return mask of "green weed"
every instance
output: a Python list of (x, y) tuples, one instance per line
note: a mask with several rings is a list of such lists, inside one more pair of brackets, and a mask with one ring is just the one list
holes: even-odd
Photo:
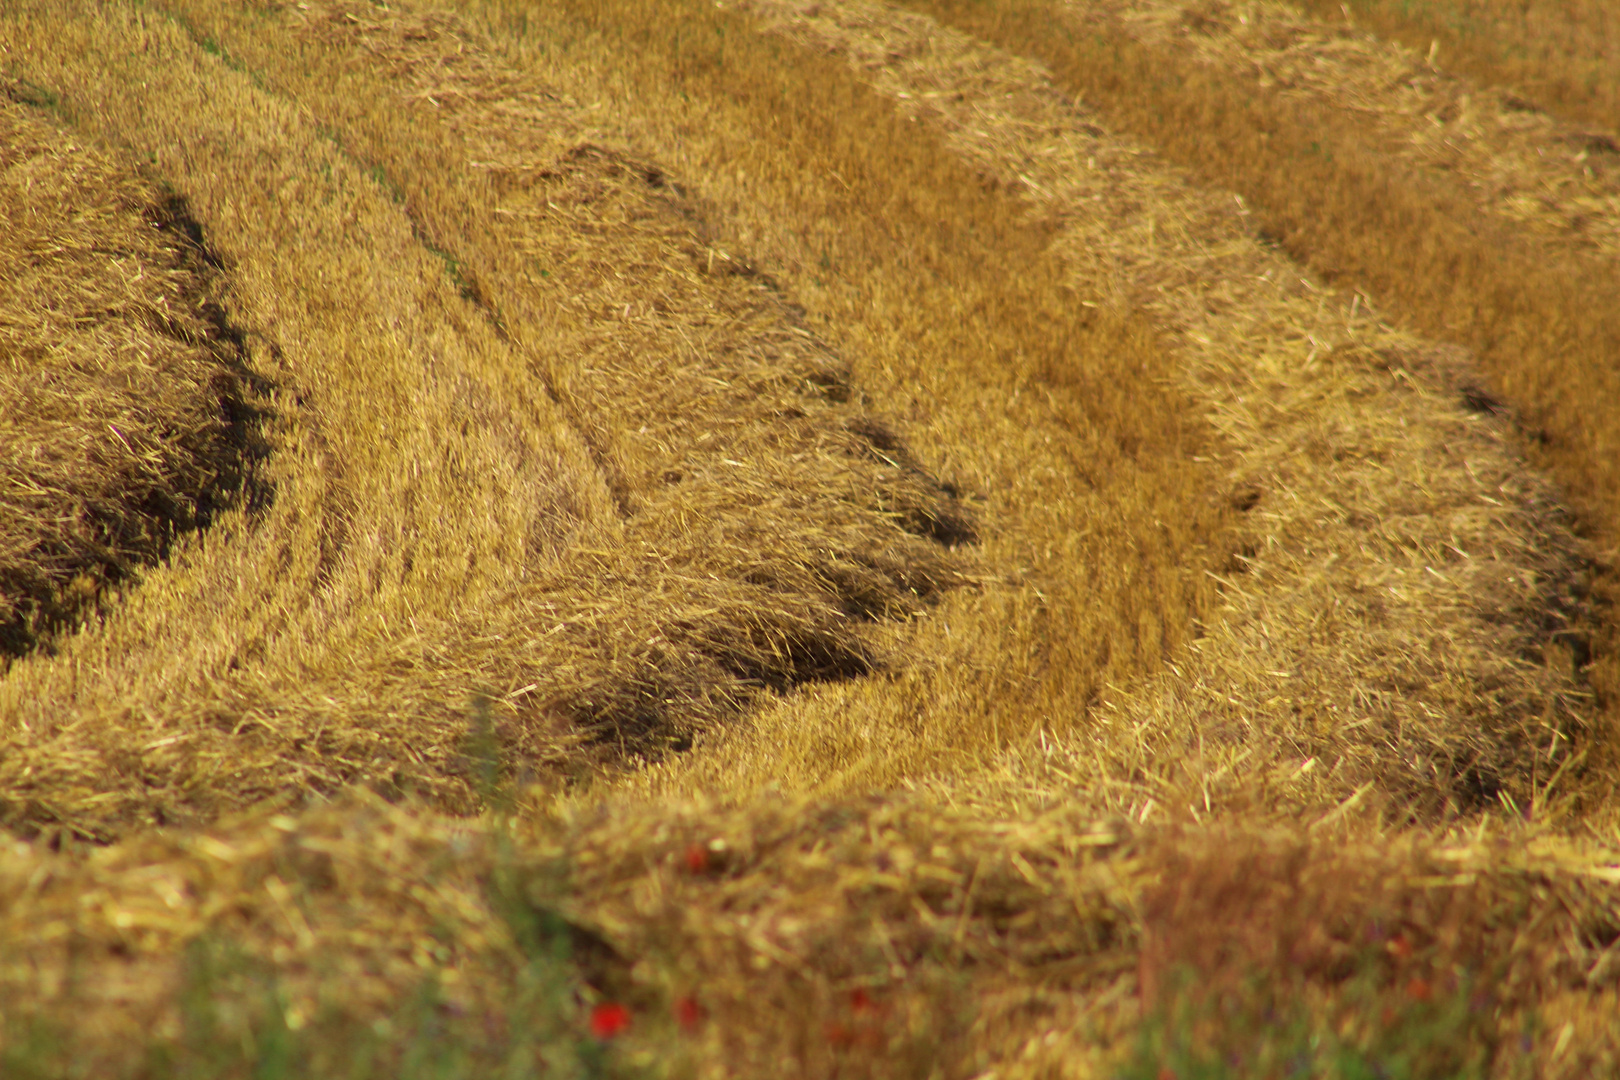
[[(570, 923), (543, 899), (564, 886), (558, 868), (520, 866), (505, 843), (488, 882), (490, 901), (506, 919), (516, 944), (504, 974), (506, 985), (485, 1009), (469, 1009), (445, 992), (447, 968), (433, 969), (386, 1015), (360, 1014), (327, 977), (294, 986), (286, 974), (226, 936), (203, 936), (187, 947), (172, 1005), (179, 1019), (176, 1034), (154, 1034), (144, 1046), (111, 1048), (75, 1037), (76, 989), (46, 1008), (25, 1014), (9, 1009), (0, 1028), (0, 1075), (10, 1080), (402, 1080), (512, 1080), (540, 1076), (587, 1080), (653, 1076), (652, 1069), (612, 1045), (617, 1031), (595, 1032), (603, 1006), (590, 1010), (581, 1003), (599, 996), (581, 982), (581, 959), (599, 972), (616, 959), (609, 947)], [(586, 942), (593, 955), (577, 956), (575, 941)]]
[(1288, 1080), (1413, 1080), (1443, 1077), (1453, 1080), (1468, 1080), (1488, 1074), (1495, 1048), (1493, 1007), (1489, 996), (1464, 978), (1443, 986), (1418, 977), (1394, 985), (1370, 962), (1364, 971), (1325, 995), (1279, 993), (1280, 981), (1274, 972), (1220, 992), (1202, 990), (1196, 972), (1183, 969), (1164, 999), (1143, 1024), (1130, 1059), (1117, 1074), (1119, 1080), (1234, 1080), (1257, 1078)]

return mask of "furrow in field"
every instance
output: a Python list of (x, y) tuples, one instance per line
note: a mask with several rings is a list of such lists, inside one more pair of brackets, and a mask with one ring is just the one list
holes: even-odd
[[(1276, 795), (1313, 802), (1342, 800), (1369, 786), (1384, 799), (1417, 811), (1477, 807), (1503, 796), (1522, 802), (1567, 760), (1583, 699), (1565, 642), (1585, 584), (1578, 545), (1548, 481), (1526, 463), (1463, 351), (1394, 328), (1362, 294), (1331, 288), (1264, 241), (1240, 198), (1199, 187), (1141, 143), (1109, 131), (1101, 117), (1053, 87), (1043, 69), (916, 15), (872, 3), (749, 4), (776, 32), (837, 53), (998, 183), (1017, 190), (1055, 230), (1053, 245), (1083, 279), (1116, 281), (1115, 304), (1147, 312), (1174, 345), (1178, 378), (1227, 438), (1229, 497), (1246, 518), (1246, 545), (1223, 569), (1220, 611), (1162, 677), (1111, 689), (1089, 733), (1055, 753), (1055, 773), (1082, 787), (1137, 767), (1205, 813), (1227, 792), (1269, 774)], [(1134, 812), (1167, 794), (1137, 780)]]
[[(383, 724), (333, 724), (330, 713), (351, 692), (396, 715), (421, 708), (422, 699), (383, 701), (378, 682), (355, 677), (369, 653), (408, 671), (428, 653), (423, 630), (530, 561), (543, 564), (570, 535), (602, 519), (582, 450), (546, 405), (491, 390), (501, 380), (498, 345), (385, 196), (306, 119), (194, 45), (177, 25), (144, 12), (9, 11), (3, 28), (7, 67), (54, 91), (64, 135), (116, 147), (189, 195), (206, 238), (229, 271), (223, 303), (241, 327), (252, 366), (274, 385), (264, 475), (276, 494), (270, 505), (227, 513), (134, 588), (92, 629), (15, 665), (3, 683), (5, 816), (12, 827), (108, 836), (134, 824), (185, 821), (281, 791), (327, 788), (374, 765), (411, 771), (412, 754), (432, 756), (433, 737), (406, 740)], [(465, 692), (448, 691), (437, 733), (451, 752), (465, 729)]]
[[(829, 683), (769, 702), (758, 718), (768, 735), (742, 743), (748, 762), (703, 754), (705, 774), (670, 761), (670, 775), (735, 794), (774, 784), (855, 788), (978, 759), (978, 747), (1018, 737), (1045, 716), (1077, 714), (1106, 678), (1151, 667), (1174, 649), (1209, 587), (1202, 577), (1227, 509), (1210, 499), (1199, 448), (1208, 430), (1157, 377), (1161, 354), (1138, 322), (1068, 302), (1072, 292), (1013, 199), (981, 189), (972, 171), (830, 62), (806, 69), (776, 43), (741, 33), (741, 20), (706, 9), (671, 35), (668, 13), (565, 7), (488, 12), (481, 33), (447, 15), (386, 17), (351, 4), (280, 12), (299, 50), (299, 65), (279, 64), (275, 32), (227, 7), (183, 5), (194, 25), (351, 138), (354, 151), (393, 177), (421, 222), (475, 276), (495, 315), (511, 327), (535, 310), (536, 342), (584, 359), (557, 363), (556, 384), (626, 463), (646, 453), (657, 467), (629, 468), (632, 486), (649, 477), (656, 511), (670, 462), (655, 455), (704, 434), (659, 355), (671, 349), (710, 364), (726, 341), (682, 326), (678, 343), (658, 318), (673, 263), (745, 278), (763, 295), (805, 308), (805, 326), (850, 368), (827, 389), (884, 422), (860, 422), (876, 458), (900, 471), (867, 492), (902, 529), (948, 544), (962, 538), (945, 487), (930, 487), (916, 462), (934, 462), (979, 512), (984, 588), (947, 599), (893, 639), (893, 662), (880, 679)], [(562, 103), (537, 126), (553, 132), (578, 124), (603, 151), (659, 169), (711, 231), (696, 254), (666, 245), (609, 274), (587, 263), (613, 239), (579, 237), (580, 268), (563, 273), (555, 308), (534, 300), (536, 265), (559, 277), (544, 234), (562, 202), (527, 189), (544, 166), (520, 111), (501, 104), (535, 79)], [(693, 522), (723, 520), (754, 498), (736, 464), (753, 458), (720, 452), (712, 481), (714, 501), (689, 514)], [(815, 253), (789, 267), (768, 248), (784, 232)], [(783, 520), (812, 523), (828, 504), (815, 500), (787, 507)], [(591, 325), (575, 310), (600, 298), (607, 321)], [(896, 454), (891, 431), (904, 431), (915, 457)], [(671, 541), (650, 529), (649, 551), (667, 552)], [(799, 103), (795, 123), (783, 123), (782, 100)]]
[[(60, 91), (64, 115), (90, 136), (126, 144), (186, 193), (235, 280), (227, 303), (277, 392), (270, 432), (275, 503), (227, 518), (151, 577), (95, 631), (15, 667), (1, 688), (7, 747), (0, 785), (11, 824), (111, 836), (133, 824), (196, 820), (261, 798), (302, 796), (358, 780), (469, 807), (481, 774), (469, 754), (495, 755), (515, 777), (587, 769), (592, 761), (664, 751), (768, 689), (865, 673), (884, 659), (873, 625), (908, 613), (965, 577), (948, 548), (973, 538), (967, 513), (853, 395), (841, 363), (767, 286), (704, 240), (691, 208), (653, 166), (595, 146), (542, 89), (512, 81), (479, 98), (489, 73), (451, 63), (465, 42), (438, 20), (352, 22), (304, 6), (262, 44), (303, 58), (314, 73), (352, 89), (402, 49), (439, 79), (418, 106), (453, 113), (453, 102), (494, 109), (499, 125), (462, 115), (434, 129), (456, 146), (452, 188), (425, 191), (404, 161), (437, 148), (394, 131), (405, 159), (378, 160), (363, 116), (316, 110), (338, 98), (298, 101), (186, 18), (120, 10), (91, 21), (54, 8), (6, 25), (12, 63)], [(383, 105), (419, 88), (397, 73)]]
[[(1018, 0), (993, 8), (937, 0), (920, 6), (958, 28), (1043, 60), (1063, 87), (1078, 92), (1119, 127), (1141, 136), (1204, 183), (1241, 193), (1265, 234), (1328, 281), (1361, 289), (1404, 326), (1473, 350), (1483, 379), (1481, 405), (1504, 408), (1522, 434), (1526, 457), (1553, 478), (1582, 538), (1592, 541), (1591, 637), (1569, 640), (1599, 703), (1591, 748), (1601, 773), (1615, 757), (1613, 710), (1620, 671), (1612, 614), (1617, 588), (1613, 555), (1620, 523), (1620, 412), (1614, 356), (1620, 347), (1615, 258), (1559, 226), (1532, 230), (1497, 198), (1507, 184), (1521, 191), (1557, 187), (1553, 204), (1572, 226), (1581, 200), (1601, 196), (1579, 223), (1604, 232), (1611, 181), (1583, 147), (1602, 147), (1605, 135), (1536, 118), (1521, 138), (1459, 108), (1465, 97), (1517, 109), (1492, 88), (1409, 77), (1391, 88), (1357, 77), (1360, 69), (1414, 71), (1413, 58), (1338, 27), (1312, 30), (1327, 53), (1316, 76), (1317, 63), (1293, 54), (1295, 85), (1262, 87), (1265, 61), (1286, 52), (1296, 27), (1270, 40), (1237, 36), (1249, 9), (1214, 6), (1215, 19), (1188, 8), (1176, 26), (1160, 5), (1049, 5)], [(1418, 133), (1460, 117), (1459, 148), (1439, 152)], [(1204, 52), (1194, 38), (1225, 34), (1222, 46)], [(1412, 101), (1437, 104), (1436, 114), (1412, 116)]]

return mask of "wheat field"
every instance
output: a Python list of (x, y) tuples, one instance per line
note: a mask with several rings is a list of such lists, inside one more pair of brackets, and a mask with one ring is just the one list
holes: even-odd
[(23, 1077), (1588, 1077), (1620, 1072), (1620, 623), (1620, 145), (1613, 119), (1620, 17), (1596, 3), (979, 0), (16, 0), (0, 19), (0, 884), (0, 1075)]

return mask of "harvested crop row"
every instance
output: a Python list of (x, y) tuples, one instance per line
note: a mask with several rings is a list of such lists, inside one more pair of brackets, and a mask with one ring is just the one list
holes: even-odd
[[(1106, 680), (1149, 668), (1184, 640), (1189, 616), (1208, 589), (1200, 574), (1226, 554), (1209, 550), (1226, 509), (1210, 498), (1200, 419), (1160, 383), (1161, 357), (1141, 326), (1074, 303), (1074, 293), (1013, 200), (981, 190), (974, 174), (853, 82), (838, 64), (785, 62), (781, 46), (745, 33), (746, 22), (708, 8), (688, 12), (702, 31), (668, 37), (669, 14), (646, 8), (511, 13), (514, 34), (490, 11), (487, 36), (474, 36), (445, 16), (392, 16), (348, 5), (282, 11), (270, 24), (223, 6), (181, 5), (193, 32), (309, 108), (362, 160), (391, 177), (422, 232), (455, 260), (490, 312), (521, 340), (538, 268), (566, 277), (569, 268), (535, 260), (535, 224), (556, 212), (523, 192), (548, 159), (532, 145), (541, 129), (591, 124), (586, 140), (643, 162), (714, 210), (699, 261), (704, 272), (741, 263), (821, 315), (806, 324), (851, 367), (850, 386), (904, 429), (918, 460), (933, 462), (978, 504), (986, 564), (994, 570), (983, 592), (949, 601), (894, 646), (895, 668), (884, 683), (829, 686), (771, 709), (773, 732), (734, 785), (891, 783), (920, 769), (975, 761), (979, 746), (1017, 737), (1039, 722), (1069, 723)], [(559, 394), (612, 460), (671, 439), (639, 412), (635, 395), (660, 378), (647, 355), (690, 346), (660, 324), (658, 284), (582, 273), (570, 278), (535, 345), (620, 351), (635, 360), (556, 365)], [(767, 186), (773, 199), (751, 204), (814, 251), (791, 267), (754, 243), (770, 235), (732, 217), (740, 184)], [(535, 79), (578, 102), (525, 126), (527, 103), (507, 100)], [(956, 526), (924, 505), (893, 498), (888, 506), (924, 532), (949, 541)], [(799, 118), (855, 117), (784, 125), (779, 101), (795, 101)], [(579, 339), (557, 334), (555, 326), (581, 325)], [(751, 460), (718, 447), (713, 459)], [(736, 492), (716, 487), (717, 508)], [(639, 472), (658, 479), (670, 463)]]
[[(1245, 516), (1245, 550), (1223, 567), (1220, 615), (1159, 678), (1108, 689), (1099, 728), (1046, 760), (1050, 776), (1090, 777), (1097, 809), (1133, 813), (1197, 792), (1201, 813), (1262, 777), (1278, 776), (1275, 796), (1329, 806), (1362, 789), (1364, 800), (1421, 812), (1535, 797), (1536, 777), (1554, 774), (1566, 759), (1583, 697), (1559, 642), (1574, 629), (1583, 563), (1552, 493), (1512, 447), (1508, 429), (1465, 399), (1466, 356), (1390, 328), (1357, 296), (1333, 292), (1263, 243), (1231, 197), (1194, 189), (1147, 151), (1100, 128), (1097, 116), (1067, 99), (1033, 66), (913, 15), (876, 4), (749, 4), (773, 31), (839, 56), (996, 182), (1025, 192), (1079, 279), (1117, 282), (1115, 302), (1150, 314), (1174, 346), (1180, 382), (1227, 436), (1229, 490)], [(721, 783), (725, 767), (702, 763), (692, 788)]]
[[(1529, 461), (1548, 472), (1594, 555), (1591, 594), (1598, 624), (1591, 643), (1574, 639), (1574, 653), (1608, 717), (1620, 675), (1620, 655), (1614, 648), (1612, 557), (1620, 506), (1620, 390), (1612, 358), (1620, 349), (1620, 318), (1611, 257), (1542, 238), (1491, 216), (1491, 186), (1423, 162), (1428, 151), (1391, 147), (1392, 137), (1363, 115), (1365, 100), (1321, 95), (1324, 85), (1302, 80), (1301, 89), (1261, 88), (1252, 50), (1271, 47), (1224, 24), (1213, 28), (1229, 45), (1201, 53), (1190, 24), (1175, 33), (1169, 6), (1099, 4), (1064, 7), (1053, 34), (1053, 10), (1038, 4), (1009, 4), (995, 10), (948, 3), (922, 6), (949, 24), (1051, 63), (1058, 85), (1083, 92), (1113, 124), (1150, 141), (1201, 180), (1241, 194), (1261, 231), (1330, 282), (1353, 285), (1411, 328), (1473, 350), (1484, 378), (1482, 406), (1507, 408), (1524, 437)], [(1486, 137), (1465, 153), (1504, 176), (1516, 168), (1518, 136), (1503, 137), (1507, 150), (1498, 162)], [(1594, 760), (1611, 757), (1612, 721), (1598, 723)], [(1532, 177), (1561, 169), (1587, 183), (1580, 162), (1537, 165)], [(1390, 107), (1389, 130), (1430, 121)], [(1539, 120), (1524, 137), (1553, 139), (1561, 129)], [(1355, 34), (1343, 51), (1352, 59), (1366, 43)], [(1456, 83), (1438, 90), (1442, 98), (1460, 94)], [(1384, 95), (1404, 101), (1410, 87)]]
[[(276, 502), (267, 518), (243, 517), (214, 533), (62, 663), (36, 662), (8, 679), (7, 801), (13, 823), (112, 835), (135, 821), (193, 820), (245, 801), (363, 781), (467, 807), (479, 780), (467, 754), (471, 697), (486, 694), (504, 771), (535, 778), (614, 753), (655, 753), (736, 712), (762, 690), (867, 672), (890, 657), (916, 656), (898, 686), (856, 689), (896, 758), (869, 752), (871, 725), (846, 721), (848, 697), (823, 700), (824, 716), (764, 759), (764, 783), (797, 771), (811, 782), (869, 760), (897, 779), (916, 761), (961, 761), (1052, 716), (1075, 716), (1106, 679), (1147, 669), (1176, 646), (1201, 595), (1219, 509), (1196, 460), (1201, 425), (1158, 381), (1159, 354), (1140, 327), (1077, 307), (1010, 200), (983, 192), (932, 143), (843, 80), (794, 75), (892, 134), (886, 145), (851, 143), (838, 125), (805, 128), (773, 150), (771, 98), (740, 112), (725, 83), (686, 82), (700, 103), (734, 113), (729, 129), (801, 195), (795, 219), (843, 229), (822, 252), (848, 274), (840, 302), (866, 314), (836, 351), (920, 418), (947, 401), (954, 435), (912, 454), (852, 396), (841, 362), (738, 257), (703, 236), (662, 168), (591, 140), (578, 113), (446, 22), (339, 6), (252, 13), (201, 5), (87, 22), (14, 24), (14, 62), (61, 92), (73, 122), (132, 143), (189, 193), (240, 283), (233, 296), (261, 365), (281, 387)], [(960, 449), (948, 465), (966, 490), (993, 494), (988, 520), (1037, 507), (992, 557), (1024, 580), (969, 607), (982, 630), (886, 643), (870, 620), (908, 614), (965, 574), (943, 547), (973, 535), (954, 493), (917, 464), (943, 441)], [(779, 81), (785, 74), (774, 48), (716, 36), (733, 76)], [(817, 191), (802, 185), (801, 154), (822, 155)], [(849, 183), (890, 186), (875, 199), (849, 200)]]
[[(509, 124), (547, 154), (504, 184), (533, 307), (491, 305), (471, 263), (410, 214), (415, 207), (321, 126), (197, 43), (174, 22), (128, 13), (87, 21), (53, 8), (33, 23), (11, 23), (13, 61), (62, 94), (65, 114), (95, 133), (130, 141), (188, 193), (237, 282), (229, 300), (260, 366), (277, 386), (272, 507), (227, 519), (144, 585), (100, 632), (75, 641), (63, 656), (20, 665), (7, 680), (3, 796), (12, 826), (111, 835), (136, 822), (186, 821), (267, 796), (308, 794), (359, 779), (466, 807), (480, 781), (466, 754), (475, 695), (492, 697), (488, 728), (512, 772), (575, 771), (604, 752), (653, 752), (734, 711), (762, 689), (868, 671), (881, 656), (864, 623), (907, 613), (963, 576), (943, 547), (972, 537), (964, 513), (886, 429), (850, 401), (841, 367), (762, 283), (713, 268), (680, 200), (645, 167), (591, 147), (552, 123)], [(544, 98), (505, 96), (507, 107), (544, 107)]]
[(33, 102), (38, 90), (14, 80), (0, 80), (0, 247), (0, 530), (0, 668), (93, 611), (100, 594), (163, 556), (178, 534), (205, 523), (238, 493), (255, 452), (253, 391), (235, 335), (218, 306), (217, 273), (195, 240), (183, 200), (165, 195), (108, 156), (73, 140), (41, 113), (49, 101)]
[(1009, 198), (852, 80), (844, 66), (754, 34), (749, 20), (713, 7), (582, 3), (543, 10), (492, 3), (470, 9), (517, 69), (563, 72), (581, 100), (598, 103), (627, 140), (649, 148), (718, 210), (716, 218), (766, 273), (786, 284), (875, 397), (901, 413), (919, 457), (940, 461), (963, 489), (981, 498), (985, 564), (1006, 574), (975, 594), (953, 597), (916, 627), (906, 647), (913, 662), (888, 681), (828, 686), (762, 710), (725, 750), (701, 755), (700, 774), (671, 761), (668, 777), (738, 796), (773, 786), (851, 791), (897, 784), (929, 771), (978, 768), (986, 749), (1079, 722), (1104, 685), (1152, 668), (1183, 646), (1211, 590), (1202, 572), (1226, 556), (1223, 526), (1232, 512), (1212, 492), (1205, 423), (1165, 381), (1163, 360), (1142, 323), (1093, 306), (1107, 283), (1070, 281), (1045, 251), (1045, 232)]
[[(1389, 41), (1397, 41), (1448, 70), (1454, 70), (1481, 84), (1513, 87), (1543, 108), (1614, 136), (1620, 120), (1620, 68), (1614, 61), (1620, 53), (1620, 11), (1605, 0), (1438, 0), (1416, 6), (1407, 0), (1299, 0), (1298, 7), (1326, 23), (1346, 19), (1359, 29), (1370, 30)], [(1230, 10), (1225, 4), (1216, 6), (1223, 13)]]
[(1241, 77), (1269, 98), (1310, 103), (1341, 119), (1390, 163), (1409, 166), (1414, 176), (1440, 181), (1472, 204), (1474, 213), (1532, 237), (1535, 249), (1550, 256), (1596, 257), (1612, 263), (1620, 258), (1620, 144), (1616, 144), (1615, 117), (1595, 127), (1545, 112), (1510, 87), (1455, 75), (1420, 54), (1387, 42), (1338, 19), (1316, 20), (1282, 4), (1250, 3), (1239, 9), (1217, 4), (1187, 6), (1174, 0), (1105, 0), (1070, 6), (1068, 16), (1085, 25), (1116, 28), (1155, 48), (1177, 47), (1192, 63)]

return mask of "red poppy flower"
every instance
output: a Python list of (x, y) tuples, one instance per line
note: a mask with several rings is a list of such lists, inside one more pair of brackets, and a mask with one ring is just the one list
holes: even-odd
[(594, 1007), (591, 1012), (589, 1023), (591, 1033), (599, 1039), (605, 1040), (613, 1038), (627, 1029), (631, 1022), (631, 1011), (624, 1005), (614, 1002), (604, 1002)]
[(684, 1030), (688, 1032), (694, 1031), (701, 1023), (704, 1018), (704, 1010), (693, 996), (682, 996), (674, 1002), (674, 1014), (678, 1025)]
[(687, 870), (694, 875), (700, 875), (706, 873), (710, 866), (709, 852), (703, 844), (693, 843), (687, 847), (684, 857)]

